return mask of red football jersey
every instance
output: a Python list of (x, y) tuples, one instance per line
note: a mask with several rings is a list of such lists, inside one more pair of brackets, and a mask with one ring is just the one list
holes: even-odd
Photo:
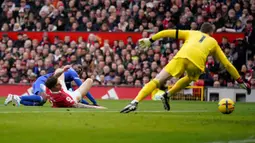
[(46, 94), (49, 95), (49, 100), (53, 103), (53, 107), (72, 107), (72, 106), (75, 102), (72, 97), (68, 94), (62, 89), (58, 92), (51, 92), (47, 87), (46, 90)]

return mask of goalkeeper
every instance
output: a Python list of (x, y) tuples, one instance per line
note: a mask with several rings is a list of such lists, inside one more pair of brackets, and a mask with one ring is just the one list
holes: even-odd
[(212, 55), (220, 61), (235, 80), (239, 83), (240, 87), (246, 89), (248, 94), (252, 92), (249, 84), (244, 82), (241, 78), (237, 70), (228, 60), (219, 46), (216, 40), (210, 36), (214, 32), (213, 26), (209, 23), (204, 23), (201, 27), (200, 31), (182, 30), (164, 30), (154, 35), (150, 38), (144, 38), (139, 40), (139, 47), (144, 48), (149, 47), (153, 42), (161, 38), (169, 37), (178, 39), (182, 39), (185, 41), (183, 45), (179, 51), (176, 55), (162, 70), (159, 74), (142, 88), (135, 99), (120, 112), (123, 113), (127, 113), (131, 111), (135, 111), (137, 109), (138, 103), (146, 97), (151, 94), (154, 89), (162, 87), (166, 80), (172, 77), (176, 77), (178, 78), (186, 72), (186, 76), (178, 80), (173, 87), (162, 95), (161, 99), (164, 106), (165, 110), (170, 110), (169, 97), (187, 86), (192, 81), (196, 81), (203, 72), (204, 72), (206, 60), (208, 55)]

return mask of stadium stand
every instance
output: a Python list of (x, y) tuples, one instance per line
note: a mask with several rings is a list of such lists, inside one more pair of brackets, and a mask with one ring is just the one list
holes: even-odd
[[(139, 50), (130, 36), (129, 41), (126, 45), (123, 41), (116, 41), (112, 44), (108, 43), (107, 40), (102, 43), (90, 39), (96, 39), (92, 36), (87, 39), (78, 39), (72, 42), (68, 36), (63, 39), (55, 38), (54, 42), (50, 42), (46, 35), (39, 40), (22, 33), (22, 31), (70, 31), (75, 32), (79, 31), (90, 32), (94, 31), (109, 32), (142, 32), (143, 37), (148, 37), (157, 32), (164, 29), (189, 29), (198, 30), (203, 22), (208, 21), (215, 25), (215, 32), (241, 32), (245, 33), (245, 38), (232, 41), (228, 41), (228, 37), (223, 37), (220, 44), (226, 55), (239, 71), (246, 80), (250, 81), (253, 87), (255, 86), (254, 66), (255, 64), (255, 40), (254, 18), (255, 14), (255, 0), (237, 0), (171, 0), (95, 0), (72, 0), (68, 1), (52, 0), (4, 0), (1, 5), (0, 14), (0, 25), (2, 33), (12, 31), (19, 32), (18, 36), (18, 40), (12, 40), (7, 34), (3, 34), (0, 42), (0, 83), (7, 84), (28, 84), (33, 82), (35, 78), (43, 74), (51, 72), (56, 68), (65, 64), (82, 64), (84, 67), (84, 71), (80, 77), (84, 79), (88, 77), (94, 78), (94, 85), (129, 85), (142, 86), (157, 74), (175, 54), (178, 50), (179, 46), (174, 39), (164, 39), (153, 44), (152, 48), (147, 51)], [(234, 87), (235, 83), (217, 61), (211, 57), (208, 57), (206, 73), (200, 77), (203, 82), (200, 81), (196, 84), (216, 87), (223, 86)], [(167, 84), (173, 84), (176, 80), (170, 80)]]

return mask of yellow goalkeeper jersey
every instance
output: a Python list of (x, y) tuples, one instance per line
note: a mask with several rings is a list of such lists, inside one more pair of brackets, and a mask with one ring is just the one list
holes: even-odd
[[(183, 39), (184, 43), (174, 58), (185, 58), (187, 59), (197, 66), (200, 70), (204, 72), (206, 60), (207, 60), (208, 55), (211, 55), (217, 58), (225, 67), (235, 79), (239, 78), (240, 76), (236, 70), (233, 66), (228, 60), (218, 44), (218, 42), (212, 37), (206, 34), (199, 31), (187, 30), (178, 30), (178, 39)], [(164, 30), (152, 36), (152, 40), (157, 40), (161, 38), (167, 37), (176, 38), (176, 30)]]

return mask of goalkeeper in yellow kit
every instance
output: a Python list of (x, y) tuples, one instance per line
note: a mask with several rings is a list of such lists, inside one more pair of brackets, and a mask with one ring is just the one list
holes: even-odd
[(213, 32), (213, 26), (209, 23), (204, 23), (201, 27), (200, 31), (182, 30), (164, 30), (154, 35), (150, 38), (144, 38), (139, 40), (139, 46), (142, 48), (148, 47), (155, 41), (161, 38), (169, 37), (173, 38), (182, 39), (185, 41), (183, 45), (179, 51), (176, 55), (162, 70), (159, 74), (142, 88), (135, 99), (120, 112), (125, 113), (136, 110), (139, 102), (143, 100), (146, 96), (150, 95), (155, 88), (160, 88), (165, 81), (172, 77), (176, 77), (178, 78), (186, 72), (186, 76), (178, 80), (173, 87), (162, 95), (161, 99), (164, 106), (165, 110), (170, 110), (169, 97), (187, 86), (190, 82), (198, 79), (200, 75), (204, 72), (206, 62), (208, 55), (212, 55), (220, 61), (235, 80), (239, 83), (240, 87), (246, 89), (249, 95), (251, 91), (250, 85), (242, 80), (238, 72), (234, 66), (230, 63), (226, 57), (215, 39), (210, 36)]

